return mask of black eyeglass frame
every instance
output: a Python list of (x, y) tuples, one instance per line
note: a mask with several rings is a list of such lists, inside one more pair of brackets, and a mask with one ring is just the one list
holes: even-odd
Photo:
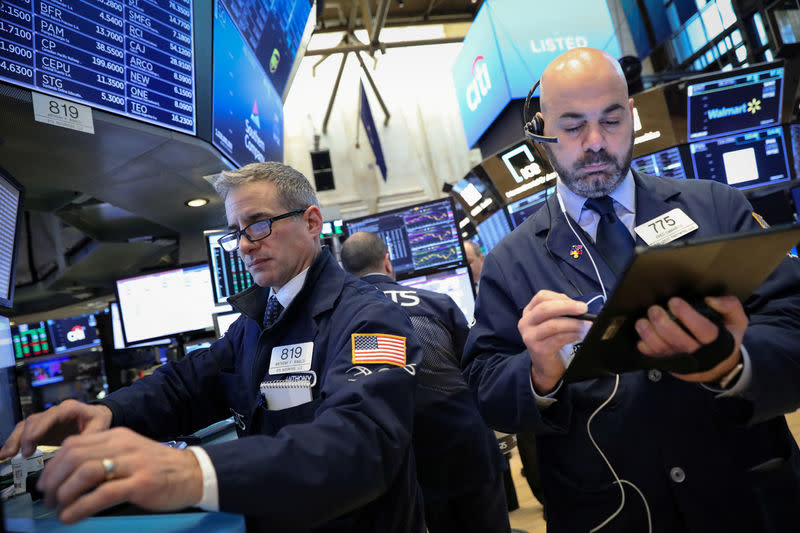
[[(272, 225), (277, 221), (286, 218), (303, 214), (309, 207), (292, 211), (272, 217), (255, 221), (249, 224), (243, 228), (226, 234), (218, 238), (217, 242), (220, 247), (227, 252), (234, 252), (238, 250), (240, 241), (243, 235), (252, 243), (254, 243), (264, 239), (271, 235), (272, 231)], [(268, 224), (268, 230), (263, 236), (256, 238), (251, 237), (247, 232), (250, 227), (256, 224), (260, 224), (265, 222)], [(230, 249), (226, 248), (227, 242), (235, 242), (235, 247)]]

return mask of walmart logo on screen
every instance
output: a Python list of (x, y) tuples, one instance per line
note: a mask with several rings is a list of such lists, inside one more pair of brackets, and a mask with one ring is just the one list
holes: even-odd
[(754, 98), (750, 101), (737, 106), (713, 108), (707, 111), (707, 115), (709, 120), (722, 118), (749, 113), (754, 115), (761, 110), (761, 100)]

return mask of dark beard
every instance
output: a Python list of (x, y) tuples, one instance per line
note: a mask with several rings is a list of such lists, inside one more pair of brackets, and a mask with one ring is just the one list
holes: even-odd
[[(621, 160), (616, 159), (604, 150), (597, 152), (586, 152), (583, 158), (575, 162), (572, 169), (568, 170), (562, 166), (552, 152), (549, 145), (543, 144), (551, 164), (558, 174), (565, 186), (574, 193), (587, 198), (601, 197), (609, 194), (623, 181), (629, 170), (632, 159), (635, 135), (632, 130), (630, 146), (628, 150)], [(603, 163), (610, 164), (610, 169), (601, 172), (580, 175), (581, 169), (586, 166)]]

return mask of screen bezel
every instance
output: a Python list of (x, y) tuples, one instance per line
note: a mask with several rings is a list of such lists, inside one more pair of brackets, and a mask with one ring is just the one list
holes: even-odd
[(24, 206), (24, 198), (25, 188), (15, 178), (0, 165), (0, 178), (5, 180), (18, 191), (19, 195), (15, 222), (14, 241), (12, 245), (10, 272), (8, 281), (9, 287), (7, 295), (0, 294), (0, 306), (10, 309), (13, 307), (13, 299), (15, 291), (15, 286), (17, 263), (19, 250), (21, 229)]
[(447, 201), (452, 211), (454, 223), (461, 253), (461, 260), (458, 264), (453, 264), (442, 267), (431, 267), (420, 270), (414, 270), (404, 273), (396, 272), (397, 281), (443, 271), (462, 266), (469, 266), (466, 259), (466, 254), (460, 228), (458, 227), (457, 214), (453, 197), (448, 196), (437, 199), (410, 205), (381, 212), (345, 220), (344, 222), (347, 235), (354, 234), (350, 225), (364, 220), (381, 216), (388, 216), (412, 209), (426, 206), (444, 201)]

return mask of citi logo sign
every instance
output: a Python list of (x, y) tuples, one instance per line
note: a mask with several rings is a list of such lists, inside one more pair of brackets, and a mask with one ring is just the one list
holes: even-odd
[(706, 111), (708, 119), (711, 120), (750, 113), (754, 115), (761, 110), (761, 100), (754, 98), (750, 101), (736, 106), (713, 108)]
[(77, 342), (83, 340), (86, 338), (84, 326), (76, 325), (69, 331), (68, 330), (66, 337), (69, 342)]
[(487, 63), (483, 55), (478, 55), (473, 62), (472, 71), (472, 80), (466, 89), (466, 100), (470, 111), (475, 111), (483, 98), (491, 88), (491, 83)]

